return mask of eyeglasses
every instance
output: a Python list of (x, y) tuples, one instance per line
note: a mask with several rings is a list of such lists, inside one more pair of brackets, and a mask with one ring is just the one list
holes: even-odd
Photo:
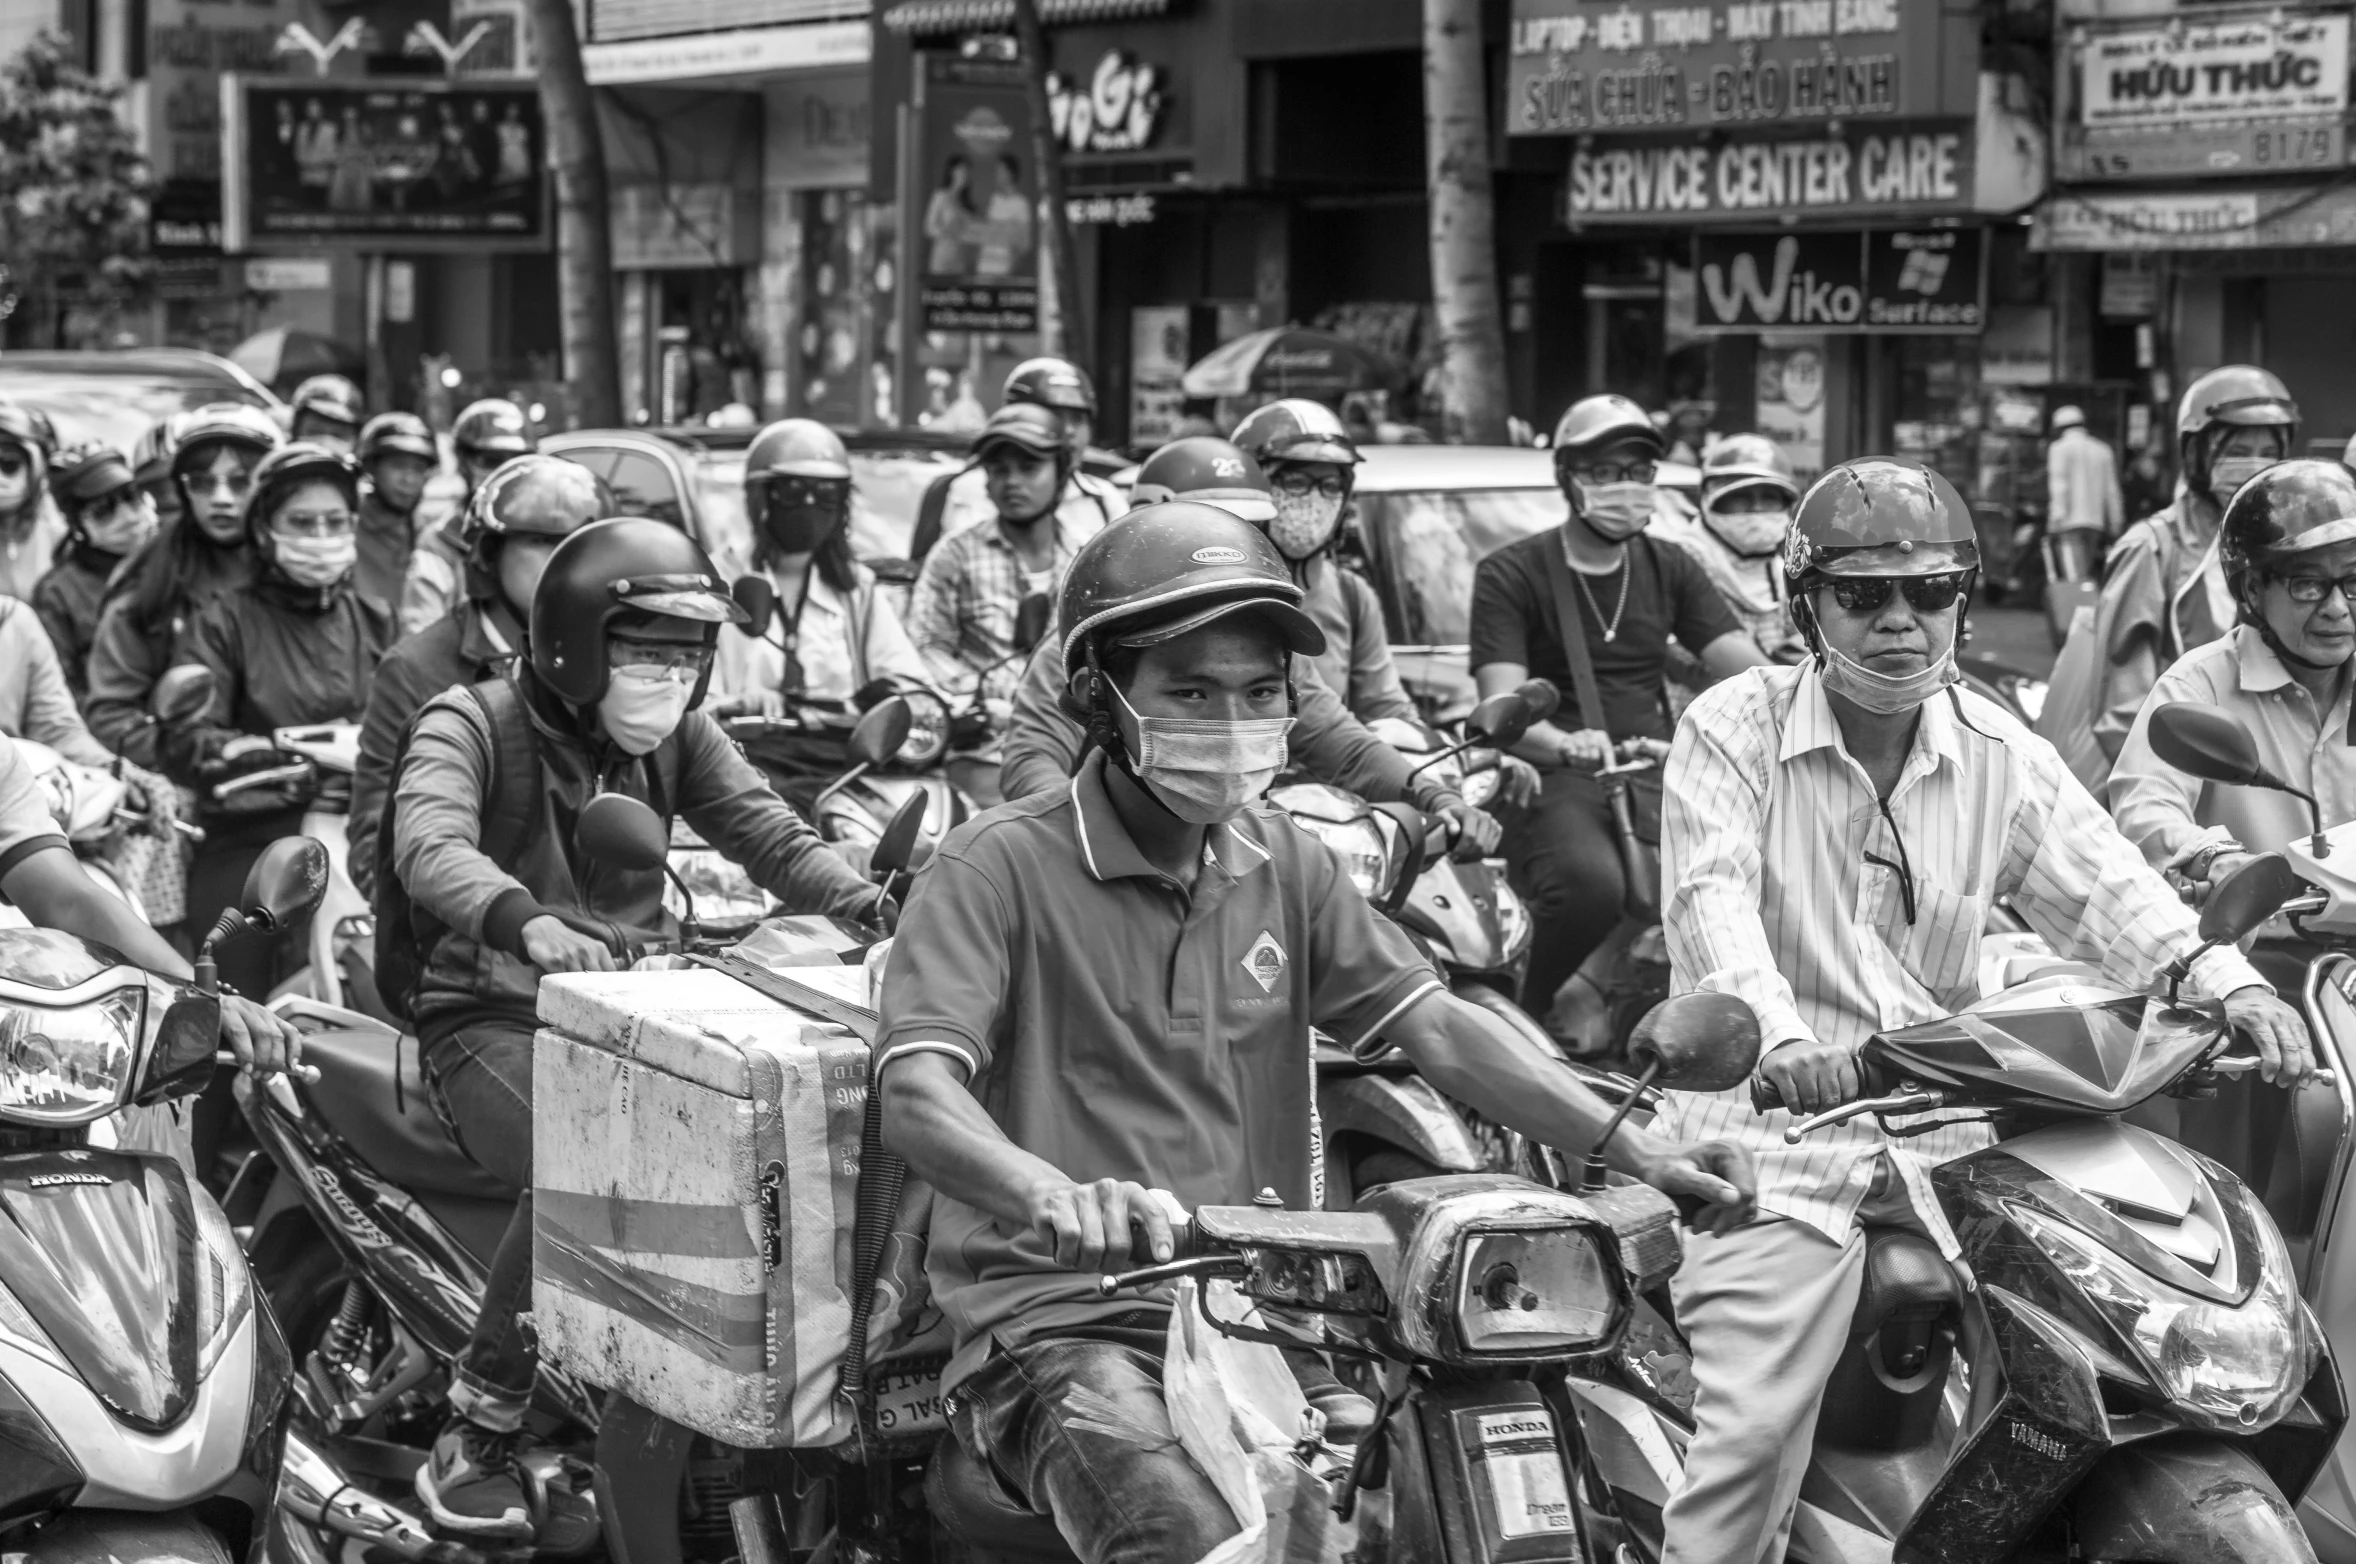
[(2317, 576), (2277, 576), (2288, 596), (2296, 603), (2311, 605), (2322, 602), (2334, 586), (2347, 601), (2356, 602), (2356, 573), (2334, 579)]
[(136, 485), (127, 485), (84, 502), (79, 513), (86, 520), (105, 521), (140, 508), (146, 497)]
[(1349, 486), (1343, 475), (1333, 472), (1322, 473), (1300, 468), (1287, 468), (1270, 474), (1271, 485), (1278, 492), (1295, 497), (1304, 497), (1313, 493), (1328, 499), (1342, 499)]
[(1901, 591), (1910, 605), (1919, 611), (1938, 612), (1953, 607), (1969, 581), (1971, 572), (1961, 571), (1912, 577), (1833, 577), (1827, 582), (1839, 607), (1848, 611), (1876, 612), (1889, 602), (1894, 589)]
[(276, 535), (293, 538), (334, 538), (346, 535), (353, 531), (356, 523), (353, 513), (348, 510), (314, 512), (281, 511), (271, 518), (270, 529)]
[(710, 666), (713, 656), (712, 647), (681, 643), (636, 641), (615, 637), (608, 640), (608, 664), (611, 671), (649, 679), (665, 677), (691, 682)]
[(227, 473), (213, 472), (190, 475), (187, 481), (189, 489), (198, 496), (224, 492), (233, 498), (241, 498), (250, 492), (252, 486), (250, 470), (239, 468)]
[(1602, 462), (1576, 466), (1571, 469), (1573, 476), (1585, 482), (1599, 486), (1625, 482), (1647, 484), (1654, 482), (1658, 469), (1658, 462), (1648, 459), (1620, 463)]

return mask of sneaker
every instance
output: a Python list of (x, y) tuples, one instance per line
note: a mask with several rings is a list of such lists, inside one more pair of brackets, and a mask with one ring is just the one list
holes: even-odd
[(488, 1431), (462, 1418), (454, 1418), (441, 1432), (415, 1480), (416, 1493), (437, 1528), (469, 1538), (525, 1541), (535, 1533), (515, 1457), (516, 1435)]

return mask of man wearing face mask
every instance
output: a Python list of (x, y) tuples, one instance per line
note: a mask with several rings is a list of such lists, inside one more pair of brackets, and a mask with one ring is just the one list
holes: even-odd
[(32, 602), (54, 646), (68, 686), (77, 704), (85, 697), (88, 661), (107, 584), (123, 560), (143, 546), (158, 528), (154, 506), (135, 481), (132, 468), (122, 454), (107, 445), (91, 444), (61, 452), (50, 484), (68, 529), (68, 545), (33, 591)]
[(417, 539), (418, 509), (427, 484), (438, 467), (438, 450), (429, 426), (414, 413), (390, 412), (375, 416), (359, 429), (355, 454), (366, 481), (362, 495), (356, 588), (388, 607), (397, 606)]
[(1687, 546), (1699, 560), (1754, 643), (1775, 662), (1798, 662), (1806, 650), (1784, 598), (1780, 559), (1793, 505), (1800, 494), (1788, 460), (1774, 441), (1756, 434), (1735, 434), (1712, 443), (1701, 461), (1701, 497), (1699, 519), (1669, 525), (1656, 521), (1651, 531)]
[[(1960, 1251), (1930, 1185), (1931, 1166), (1991, 1144), (1985, 1123), (1953, 1120), (1918, 1135), (1892, 1136), (1869, 1114), (1784, 1144), (1789, 1124), (1857, 1096), (1856, 1049), (1875, 1032), (1949, 1016), (1978, 998), (1978, 950), (1993, 908), (2011, 906), (2064, 957), (2101, 965), (2106, 983), (2143, 991), (2166, 965), (2201, 948), (2195, 918), (2075, 780), (2052, 747), (1956, 680), (1955, 641), (1979, 560), (1973, 517), (1945, 477), (1912, 462), (1870, 457), (1836, 465), (1801, 498), (1785, 558), (1790, 601), (1815, 656), (1800, 666), (1748, 670), (1699, 695), (1680, 722), (1669, 764), (1664, 831), (1665, 932), (1676, 991), (1717, 991), (1746, 1000), (1759, 1020), (1763, 1076), (1782, 1108), (1756, 1112), (1749, 1082), (1716, 1096), (1671, 1092), (1655, 1127), (1668, 1136), (1721, 1136), (1748, 1146), (1759, 1168), (1759, 1222), (1690, 1239), (1672, 1290), (1698, 1388), (1683, 1483), (1666, 1504), (1664, 1564), (1751, 1564), (1783, 1557), (1827, 1379), (1843, 1351), (1866, 1270), (1865, 1227), (1910, 1227), (1952, 1261)], [(2193, 961), (2190, 980), (2258, 1045), (2267, 1078), (2297, 1085), (2314, 1071), (2306, 1028), (2229, 945)]]
[[(1139, 507), (1081, 549), (1061, 595), (1067, 694), (1086, 719), (1090, 753), (1065, 788), (995, 809), (951, 833), (919, 881), (884, 975), (874, 1068), (884, 1142), (935, 1188), (927, 1264), (956, 1348), (943, 1377), (951, 1425), (928, 1486), (936, 1501), (990, 1483), (1051, 1521), (1084, 1564), (1150, 1564), (1201, 1557), (1238, 1530), (1235, 1515), (1173, 1436), (1160, 1381), (1170, 1308), (1167, 1288), (1103, 1298), (1098, 1275), (1169, 1258), (1181, 1210), (1279, 1195), (1292, 1210), (1312, 1209), (1310, 1026), (1363, 1053), (1395, 1045), (1435, 1086), (1541, 1142), (1576, 1154), (1601, 1130), (1605, 1106), (1528, 1039), (1447, 990), (1400, 929), (1374, 914), (1329, 850), (1257, 800), (1286, 761), (1292, 658), (1316, 655), (1323, 640), (1283, 559), (1258, 529), (1211, 505), (1174, 501)], [(1622, 1169), (1662, 1189), (1699, 1197), (1704, 1227), (1744, 1218), (1750, 1171), (1720, 1145), (1676, 1146), (1647, 1136), (1611, 1153)]]
[(46, 498), (51, 445), (45, 422), (35, 410), (0, 399), (0, 595), (29, 599), (37, 582), (47, 574), (65, 532), (64, 524)]
[(2222, 637), (2235, 620), (2236, 609), (2218, 557), (2222, 509), (2244, 483), (2294, 450), (2300, 414), (2279, 378), (2254, 366), (2234, 365), (2209, 372), (2186, 387), (2177, 419), (2180, 480), (2176, 499), (2168, 508), (2128, 529), (2109, 554), (2092, 629), (2102, 659), (2102, 679), (2092, 731), (2105, 761), (2115, 761), (2145, 699), (2162, 671), (2187, 652)]
[(551, 553), (562, 538), (617, 509), (609, 485), (587, 469), (560, 457), (532, 453), (503, 466), (478, 488), (460, 523), (465, 546), (464, 597), (453, 613), (396, 643), (384, 658), (370, 687), (353, 776), (349, 829), (351, 875), (363, 895), (374, 895), (382, 816), (401, 737), (428, 700), (454, 686), (474, 685), (511, 667), (524, 647), (532, 598)]
[[(1670, 737), (1665, 685), (1669, 643), (1673, 637), (1716, 679), (1766, 661), (1691, 551), (1645, 534), (1662, 506), (1654, 480), (1663, 440), (1644, 410), (1625, 397), (1603, 394), (1574, 403), (1556, 426), (1555, 470), (1571, 511), (1563, 526), (1498, 548), (1476, 567), (1471, 616), (1471, 663), (1481, 697), (1512, 691), (1532, 676), (1550, 679), (1563, 695), (1554, 719), (1534, 726), (1513, 751), (1541, 770), (1541, 798), (1508, 827), (1504, 847), (1515, 889), (1530, 903), (1536, 926), (1521, 1002), (1535, 1014), (1548, 1015), (1563, 984), (1620, 923), (1627, 886), (1608, 792), (1594, 774), (1627, 741)], [(1629, 782), (1638, 833), (1656, 834), (1660, 791), (1657, 773), (1645, 772)], [(1565, 625), (1575, 622), (1603, 711), (1586, 711)]]
[[(820, 840), (702, 711), (718, 629), (743, 618), (703, 550), (681, 530), (657, 519), (618, 518), (585, 525), (555, 545), (532, 596), (528, 654), (513, 674), (437, 695), (412, 724), (395, 771), (392, 866), (422, 967), (406, 1005), (416, 1022), (435, 1102), (470, 1156), (525, 1195), (491, 1265), (483, 1312), (452, 1387), (453, 1417), (416, 1482), (436, 1525), (472, 1539), (526, 1540), (535, 1534), (515, 1451), (535, 1372), (536, 1349), (518, 1320), (531, 1286), (532, 1041), (538, 980), (546, 972), (615, 970), (614, 950), (584, 927), (671, 935), (662, 872), (586, 866), (570, 832), (589, 797), (615, 791), (679, 816), (792, 912), (837, 915), (881, 928), (894, 916), (888, 900)], [(596, 1518), (559, 1505), (536, 1540), (554, 1552), (591, 1539)]]

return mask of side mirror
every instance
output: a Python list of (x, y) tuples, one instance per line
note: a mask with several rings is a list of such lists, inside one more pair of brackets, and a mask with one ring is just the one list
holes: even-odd
[(281, 837), (266, 847), (250, 869), (242, 891), (241, 908), (249, 925), (266, 933), (281, 933), (315, 909), (325, 896), (330, 872), (330, 857), (324, 844), (307, 836)]
[(897, 752), (906, 741), (913, 726), (913, 712), (908, 699), (894, 695), (864, 712), (852, 731), (846, 746), (847, 757), (858, 765), (869, 768), (881, 765)]
[(1027, 651), (1036, 646), (1046, 632), (1052, 616), (1052, 605), (1047, 594), (1033, 591), (1023, 598), (1018, 607), (1013, 637), (1015, 644)]
[(1505, 692), (1480, 701), (1466, 719), (1465, 726), (1467, 734), (1492, 748), (1507, 749), (1520, 740), (1534, 721), (1529, 704), (1518, 692)]
[(158, 721), (169, 724), (186, 722), (202, 714), (212, 703), (216, 687), (215, 676), (210, 668), (196, 664), (184, 664), (168, 669), (158, 680), (150, 693), (150, 711)]
[(1696, 991), (1674, 997), (1654, 1007), (1636, 1026), (1627, 1047), (1630, 1060), (1654, 1083), (1675, 1090), (1704, 1093), (1722, 1092), (1738, 1086), (1749, 1078), (1758, 1063), (1760, 1036), (1756, 1015), (1745, 1001), (1732, 995)]
[(928, 799), (924, 792), (918, 791), (911, 794), (886, 825), (870, 855), (870, 870), (887, 877), (907, 871), (927, 813)]
[(2278, 786), (2261, 765), (2253, 737), (2237, 719), (2216, 707), (2188, 702), (2171, 702), (2155, 707), (2147, 730), (2154, 753), (2169, 766), (2202, 780), (2230, 785)]
[(2250, 934), (2303, 889), (2305, 883), (2280, 853), (2265, 853), (2244, 864), (2212, 889), (2199, 917), (2198, 932), (2205, 945), (2222, 945), (2235, 942)]
[(665, 868), (670, 844), (661, 818), (647, 804), (622, 794), (602, 793), (592, 798), (583, 808), (575, 825), (575, 844), (586, 857), (603, 867), (640, 872)]
[(212, 1078), (220, 1045), (221, 1002), (217, 993), (194, 992), (175, 1001), (164, 1012), (136, 1099), (145, 1103), (189, 1097), (202, 1093)]
[(746, 635), (759, 639), (767, 634), (776, 611), (776, 592), (766, 576), (749, 574), (738, 578), (731, 584), (730, 593), (733, 600), (747, 615), (747, 623), (740, 627)]

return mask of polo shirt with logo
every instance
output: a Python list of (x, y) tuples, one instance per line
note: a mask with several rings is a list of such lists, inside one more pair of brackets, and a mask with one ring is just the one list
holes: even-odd
[[(1331, 851), (1270, 807), (1254, 807), (1206, 833), (1204, 861), (1190, 892), (1149, 864), (1112, 808), (1097, 752), (1064, 789), (998, 807), (952, 833), (916, 883), (883, 976), (877, 1070), (909, 1052), (938, 1051), (962, 1062), (974, 1093), (1011, 1141), (1083, 1183), (1107, 1177), (1170, 1190), (1187, 1206), (1248, 1203), (1267, 1188), (1296, 1210), (1312, 1205), (1313, 1024), (1354, 1050), (1443, 984), (1407, 936), (1368, 905)], [(958, 1383), (1003, 1345), (1136, 1311), (1138, 1297), (1099, 1298), (1094, 1275), (1061, 1269), (1035, 1233), (1011, 1234), (950, 1191), (937, 1191), (928, 1240), (928, 1277), (958, 1344), (944, 1384)]]

